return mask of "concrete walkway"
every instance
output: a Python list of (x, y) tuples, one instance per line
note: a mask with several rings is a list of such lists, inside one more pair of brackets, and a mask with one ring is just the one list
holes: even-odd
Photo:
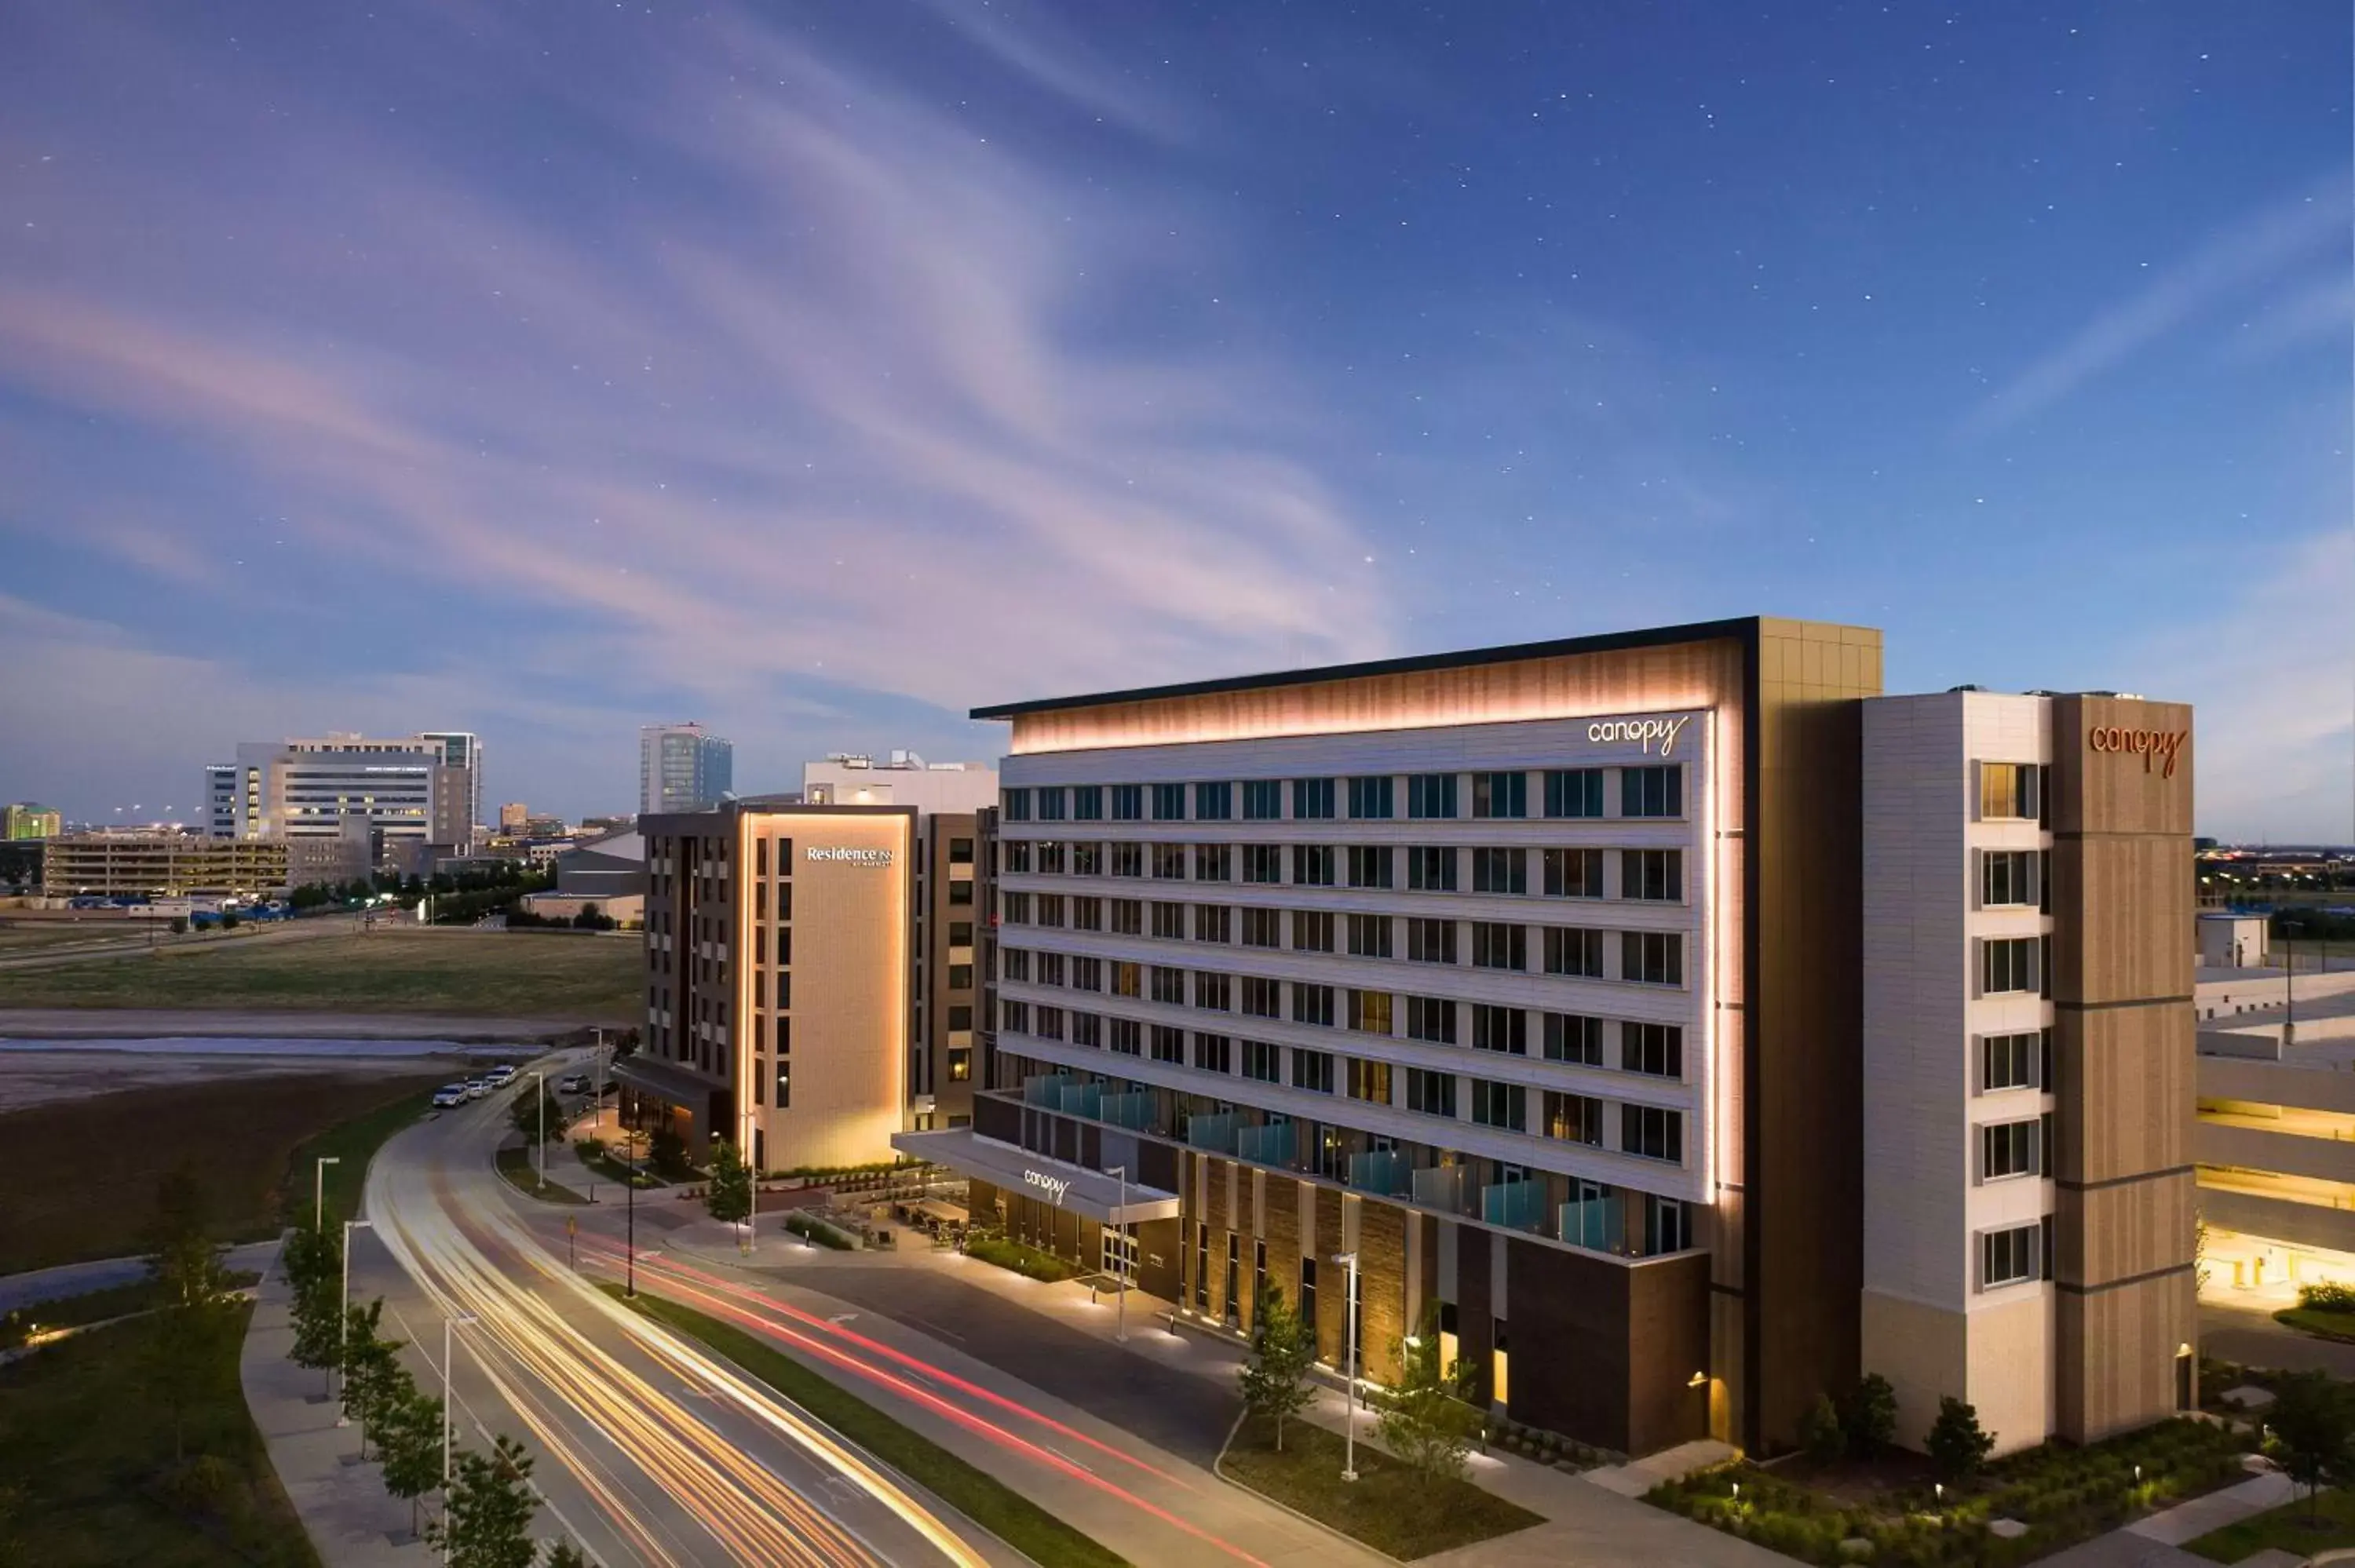
[(2288, 1476), (2275, 1470), (2253, 1476), (2249, 1480), (2206, 1494), (2125, 1526), (2126, 1532), (2169, 1545), (2179, 1545), (2291, 1500), (2296, 1488)]
[[(30, 1305), (142, 1281), (149, 1274), (148, 1261), (144, 1255), (90, 1261), (0, 1277), (0, 1314)], [(225, 1254), (224, 1266), (232, 1272), (260, 1272), (275, 1255), (279, 1243), (272, 1241), (230, 1247)]]
[(357, 1429), (336, 1426), (337, 1405), (320, 1397), (325, 1383), (322, 1373), (298, 1367), (286, 1358), (293, 1339), (290, 1311), (291, 1289), (274, 1267), (263, 1276), (240, 1361), (246, 1403), (265, 1441), (272, 1466), (326, 1568), (423, 1568), (433, 1560), (423, 1543), (410, 1541), (410, 1507), (386, 1492), (378, 1464), (352, 1462), (359, 1448)]

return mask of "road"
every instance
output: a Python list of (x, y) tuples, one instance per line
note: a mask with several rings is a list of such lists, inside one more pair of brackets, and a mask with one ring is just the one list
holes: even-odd
[(503, 1096), (421, 1124), (389, 1141), (370, 1170), (366, 1203), (375, 1242), (354, 1246), (355, 1295), (383, 1293), (390, 1322), (439, 1370), (442, 1319), (468, 1314), (452, 1374), (463, 1415), (517, 1435), (541, 1457), (535, 1476), (557, 1520), (607, 1564), (753, 1563), (851, 1568), (887, 1563), (982, 1568), (1016, 1560), (995, 1542), (967, 1542), (972, 1530), (754, 1382), (627, 1311), (575, 1273), (517, 1216), (518, 1199), (488, 1166), (507, 1108)]

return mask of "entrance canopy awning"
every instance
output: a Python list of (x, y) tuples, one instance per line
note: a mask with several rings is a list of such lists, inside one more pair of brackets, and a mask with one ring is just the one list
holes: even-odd
[(1120, 1179), (1078, 1165), (1037, 1155), (1015, 1146), (980, 1137), (968, 1128), (938, 1131), (894, 1133), (890, 1139), (895, 1149), (910, 1157), (933, 1162), (1018, 1194), (1032, 1197), (1105, 1224), (1133, 1224), (1176, 1217), (1179, 1212), (1179, 1195), (1128, 1181), (1124, 1192)]
[(700, 1115), (709, 1113), (712, 1096), (722, 1089), (719, 1085), (664, 1063), (632, 1055), (612, 1064), (613, 1075), (623, 1085)]

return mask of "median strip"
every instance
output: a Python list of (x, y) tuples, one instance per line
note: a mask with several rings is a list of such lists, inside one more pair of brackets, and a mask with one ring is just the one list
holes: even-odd
[(643, 1293), (628, 1298), (618, 1286), (607, 1282), (601, 1288), (643, 1315), (702, 1343), (972, 1520), (1044, 1568), (1129, 1568), (1127, 1561), (1066, 1523), (999, 1480), (749, 1333), (669, 1300)]

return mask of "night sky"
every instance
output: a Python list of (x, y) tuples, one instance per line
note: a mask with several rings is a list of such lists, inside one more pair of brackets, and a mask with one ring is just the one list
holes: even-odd
[(2355, 534), (2350, 532), (2350, 11), (2311, 0), (2012, 5), (981, 5), (964, 0), (704, 5), (206, 4), (11, 5), (0, 35), (0, 799), (39, 798), (79, 816), (194, 814), (201, 767), (243, 741), (337, 729), (475, 728), (486, 737), (488, 797), (575, 813), (633, 806), (638, 724), (697, 717), (736, 740), (739, 789), (792, 787), (805, 756), (908, 745), (936, 759), (996, 755), (1003, 732), (962, 718), (970, 704), (1764, 611), (1884, 627), (1891, 689), (2109, 687), (2200, 704), (2200, 831), (2230, 837), (2349, 838)]

